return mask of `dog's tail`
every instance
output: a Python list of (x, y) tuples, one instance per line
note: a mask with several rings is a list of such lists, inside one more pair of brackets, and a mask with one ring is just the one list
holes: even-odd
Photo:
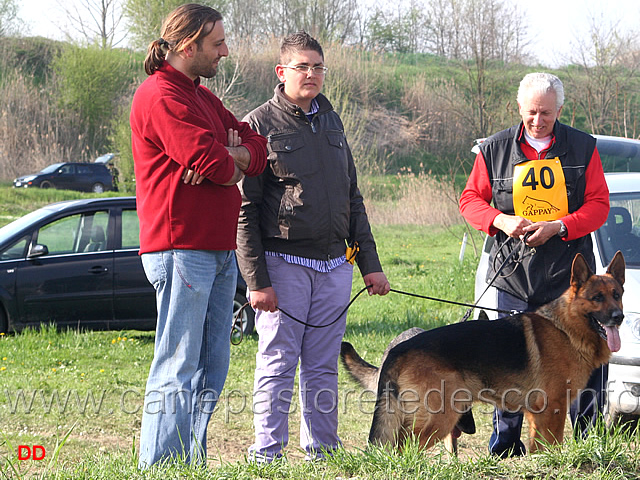
[(379, 372), (379, 368), (367, 362), (359, 356), (354, 347), (348, 342), (343, 341), (341, 345), (341, 350), (340, 354), (343, 365), (350, 375), (365, 389), (377, 392), (377, 388)]

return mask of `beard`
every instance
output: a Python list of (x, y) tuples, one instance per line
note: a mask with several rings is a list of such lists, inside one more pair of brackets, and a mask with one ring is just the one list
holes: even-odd
[(214, 78), (217, 73), (217, 65), (213, 65), (215, 66), (209, 66), (209, 68), (200, 73), (200, 76), (204, 78)]
[(215, 64), (208, 61), (198, 62), (193, 64), (191, 68), (191, 73), (196, 76), (199, 76), (205, 78), (212, 78), (216, 75), (219, 64), (220, 58), (218, 58)]

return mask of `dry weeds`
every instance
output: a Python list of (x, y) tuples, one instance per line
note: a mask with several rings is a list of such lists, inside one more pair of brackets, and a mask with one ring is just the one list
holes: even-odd
[(363, 189), (369, 218), (372, 224), (400, 225), (401, 224), (449, 226), (462, 223), (462, 218), (458, 210), (458, 193), (452, 183), (446, 181), (424, 172), (416, 174), (406, 167), (397, 176), (398, 185), (392, 198), (386, 200), (367, 202), (367, 185)]

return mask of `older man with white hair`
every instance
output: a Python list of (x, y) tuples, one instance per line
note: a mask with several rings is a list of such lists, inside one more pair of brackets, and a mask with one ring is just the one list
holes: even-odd
[[(460, 212), (473, 227), (496, 237), (490, 256), (488, 278), (493, 278), (496, 271), (509, 258), (493, 283), (498, 290), (498, 309), (531, 311), (561, 295), (569, 286), (572, 261), (577, 253), (581, 253), (594, 271), (595, 262), (590, 234), (606, 222), (609, 209), (609, 196), (595, 139), (590, 135), (558, 122), (564, 102), (564, 88), (559, 78), (549, 73), (530, 73), (521, 80), (517, 98), (522, 123), (491, 136), (482, 143), (469, 179), (460, 199)], [(525, 450), (520, 438), (523, 413), (502, 411), (498, 407), (494, 415), (494, 428), (489, 447), (491, 453), (504, 457), (523, 454)], [(607, 373), (606, 367), (595, 371), (586, 390), (571, 407), (571, 417), (576, 432), (585, 432), (595, 421), (603, 405)], [(513, 250), (522, 248), (521, 254), (508, 256)]]

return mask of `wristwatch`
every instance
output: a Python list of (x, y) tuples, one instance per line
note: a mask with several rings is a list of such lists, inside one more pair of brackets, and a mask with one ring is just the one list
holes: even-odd
[(561, 225), (557, 235), (561, 237), (565, 237), (567, 234), (567, 229), (565, 224), (560, 219), (559, 221)]

